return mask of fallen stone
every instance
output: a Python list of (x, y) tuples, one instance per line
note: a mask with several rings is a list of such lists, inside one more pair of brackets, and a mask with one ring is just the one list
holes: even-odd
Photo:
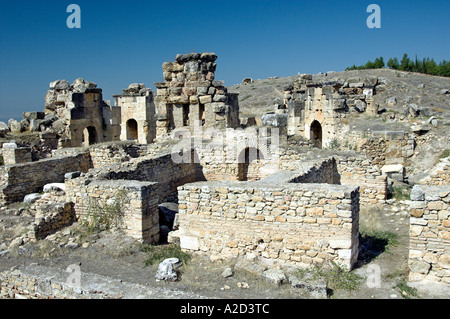
[(233, 276), (233, 272), (231, 268), (227, 268), (222, 272), (221, 276), (222, 274), (222, 277), (227, 278)]
[(173, 282), (178, 280), (178, 274), (177, 270), (182, 266), (182, 262), (177, 258), (169, 258), (160, 263), (155, 277), (157, 281), (169, 281)]
[(65, 184), (63, 183), (52, 183), (44, 186), (43, 190), (45, 193), (49, 193), (51, 191), (61, 191), (65, 192)]
[(419, 116), (420, 112), (420, 107), (416, 104), (413, 103), (409, 105), (409, 112), (411, 116), (415, 117)]
[(262, 278), (263, 278), (273, 283), (274, 284), (279, 285), (285, 283), (287, 280), (287, 278), (283, 271), (280, 269), (268, 269), (262, 273)]
[(10, 243), (9, 248), (10, 249), (18, 247), (23, 245), (24, 242), (22, 237), (19, 237), (15, 239)]
[(387, 107), (388, 106), (395, 106), (397, 103), (397, 99), (394, 95), (394, 97), (391, 97), (386, 100)]
[(323, 299), (327, 298), (327, 288), (325, 280), (321, 278), (314, 278), (311, 274), (307, 273), (300, 279), (294, 275), (289, 276), (289, 282), (293, 288), (298, 289), (305, 293), (308, 293), (311, 298), (318, 299)]
[(64, 177), (65, 177), (66, 180), (71, 180), (77, 178), (81, 176), (81, 172), (79, 171), (74, 172), (66, 173)]
[(24, 201), (24, 203), (33, 203), (38, 200), (42, 198), (42, 196), (41, 195), (37, 193), (32, 193), (34, 194), (29, 194), (25, 196)]
[(257, 261), (254, 262), (249, 260), (245, 258), (240, 258), (242, 259), (239, 259), (235, 266), (235, 270), (242, 270), (247, 272), (256, 276), (261, 276), (261, 275), (267, 268), (257, 263)]

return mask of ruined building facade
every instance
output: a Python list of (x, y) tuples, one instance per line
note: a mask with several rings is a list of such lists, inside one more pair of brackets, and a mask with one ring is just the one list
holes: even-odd
[(299, 135), (311, 140), (314, 145), (319, 148), (326, 146), (338, 135), (347, 115), (352, 112), (368, 112), (376, 114), (378, 108), (374, 103), (372, 98), (375, 93), (375, 88), (378, 79), (374, 78), (349, 80), (345, 82), (332, 81), (326, 82), (314, 82), (311, 75), (301, 75), (291, 85), (285, 88), (285, 102), (289, 119), (287, 126), (288, 135)]
[(156, 132), (157, 138), (162, 138), (176, 128), (188, 128), (193, 132), (196, 125), (206, 128), (216, 128), (220, 129), (231, 128), (236, 128), (240, 125), (238, 95), (228, 93), (223, 81), (215, 81), (216, 62), (217, 56), (213, 53), (191, 53), (176, 56), (175, 62), (168, 62), (163, 64), (164, 82), (155, 83), (157, 90), (157, 95), (155, 99), (156, 113)]

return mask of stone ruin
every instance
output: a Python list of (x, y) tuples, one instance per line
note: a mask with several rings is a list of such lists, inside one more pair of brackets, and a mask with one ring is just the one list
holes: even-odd
[[(145, 243), (160, 243), (163, 223), (159, 206), (168, 202), (177, 203), (179, 211), (167, 239), (184, 249), (210, 255), (212, 260), (251, 256), (304, 267), (335, 262), (351, 270), (357, 261), (359, 242), (359, 206), (383, 203), (387, 200), (389, 178), (404, 179), (404, 166), (414, 151), (414, 137), (400, 132), (384, 132), (379, 136), (359, 136), (340, 129), (351, 112), (378, 112), (372, 98), (376, 91), (377, 81), (373, 79), (358, 79), (343, 83), (333, 82), (313, 83), (310, 75), (301, 75), (285, 92), (285, 100), (279, 103), (279, 111), (263, 116), (262, 126), (242, 129), (239, 114), (238, 94), (228, 93), (223, 81), (215, 81), (216, 55), (211, 52), (176, 55), (175, 62), (163, 63), (164, 82), (155, 83), (157, 96), (143, 84), (132, 84), (119, 95), (114, 95), (115, 107), (102, 100), (102, 91), (96, 84), (79, 79), (71, 85), (66, 81), (52, 82), (46, 97), (45, 114), (29, 115), (39, 121), (51, 118), (49, 123), (36, 122), (42, 133), (51, 132), (57, 135), (58, 145), (51, 157), (33, 162), (24, 159), (20, 148), (4, 146), (3, 157), (17, 157), (1, 167), (0, 200), (4, 203), (20, 202), (27, 194), (38, 192), (48, 183), (64, 183), (64, 192), (53, 198), (59, 210), (47, 219), (59, 221), (54, 228), (39, 221), (35, 228), (46, 232), (67, 224), (67, 216), (88, 221), (93, 210), (116, 205), (119, 197), (123, 216), (119, 228), (127, 235)], [(429, 274), (448, 283), (448, 255), (441, 250), (448, 245), (447, 223), (445, 219), (438, 227), (442, 241), (437, 242), (439, 254), (436, 260), (445, 271), (431, 271), (435, 265), (426, 253), (417, 252), (423, 247), (416, 240), (411, 259), (415, 279)], [(343, 135), (354, 140), (367, 155), (350, 152), (312, 159), (291, 149), (289, 136), (307, 137), (302, 146), (310, 149), (325, 147)], [(431, 204), (432, 214), (448, 216), (448, 189), (438, 192), (442, 202)], [(48, 200), (37, 199), (37, 206), (48, 207)], [(427, 202), (413, 204), (425, 210), (431, 199)], [(428, 221), (416, 219), (416, 223), (423, 228)], [(188, 138), (173, 134), (181, 130)], [(391, 164), (400, 165), (395, 167), (381, 167)], [(32, 174), (38, 171), (47, 174)]]
[(373, 78), (361, 79), (357, 78), (349, 79), (342, 83), (337, 81), (319, 82), (313, 82), (311, 75), (304, 74), (294, 81), (292, 85), (286, 87), (284, 104), (286, 107), (289, 120), (287, 127), (288, 135), (300, 135), (304, 136), (312, 141), (316, 147), (321, 148), (328, 145), (336, 135), (348, 113), (357, 112), (369, 112), (373, 114), (377, 114), (378, 108), (374, 103), (373, 96), (376, 92), (375, 88), (378, 82), (378, 78)]
[(168, 62), (163, 64), (164, 82), (155, 83), (157, 90), (157, 95), (155, 99), (157, 138), (162, 138), (174, 129), (188, 126), (192, 133), (196, 125), (201, 127), (223, 129), (240, 127), (238, 94), (228, 93), (223, 81), (215, 81), (216, 61), (217, 55), (210, 53), (191, 53), (176, 56), (175, 62)]

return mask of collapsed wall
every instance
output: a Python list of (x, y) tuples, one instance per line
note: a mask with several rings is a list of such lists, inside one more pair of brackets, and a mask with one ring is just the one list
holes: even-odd
[[(357, 259), (359, 228), (359, 188), (355, 186), (347, 186), (316, 183), (321, 181), (312, 175), (302, 178), (302, 174), (309, 175), (313, 170), (305, 168), (297, 172), (281, 172), (257, 182), (199, 182), (178, 187), (179, 207), (179, 230), (171, 235), (173, 239), (179, 237), (181, 248), (208, 253), (216, 258), (226, 259), (249, 253), (268, 258), (304, 266), (314, 264), (320, 264), (330, 261), (335, 261), (348, 268), (352, 268)], [(298, 184), (294, 181), (308, 182), (314, 180), (316, 184)], [(324, 175), (328, 178), (334, 174), (328, 170)], [(332, 160), (328, 160), (328, 167), (333, 170)]]

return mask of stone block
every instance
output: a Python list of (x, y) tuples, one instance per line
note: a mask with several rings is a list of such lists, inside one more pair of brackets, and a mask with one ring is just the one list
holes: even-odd
[(199, 245), (199, 241), (198, 237), (182, 235), (180, 235), (180, 246), (182, 249), (186, 249), (191, 250), (198, 251), (200, 247)]

